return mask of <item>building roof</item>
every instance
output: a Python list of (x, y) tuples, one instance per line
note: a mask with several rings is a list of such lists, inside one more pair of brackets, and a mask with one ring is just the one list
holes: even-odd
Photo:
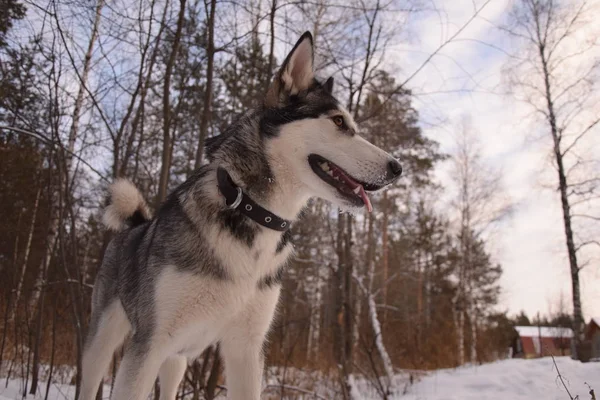
[(600, 326), (600, 317), (595, 317), (591, 319), (591, 322), (595, 323), (599, 328)]
[(569, 338), (573, 337), (573, 332), (571, 328), (555, 327), (549, 327), (527, 326), (515, 326), (515, 329), (518, 333), (520, 337), (532, 337), (553, 338)]

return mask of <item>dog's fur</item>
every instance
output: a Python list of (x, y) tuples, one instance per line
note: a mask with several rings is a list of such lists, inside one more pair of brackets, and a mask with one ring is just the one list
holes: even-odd
[(223, 134), (207, 142), (209, 164), (200, 168), (171, 194), (152, 219), (143, 197), (129, 181), (119, 180), (111, 188), (112, 201), (103, 218), (107, 227), (119, 231), (107, 247), (93, 292), (91, 321), (83, 358), (82, 399), (92, 400), (116, 348), (129, 336), (114, 388), (113, 398), (120, 400), (146, 399), (158, 374), (162, 399), (174, 399), (189, 358), (197, 357), (209, 344), (220, 343), (225, 364), (229, 399), (260, 399), (263, 365), (262, 347), (277, 305), (283, 268), (292, 250), (289, 231), (283, 233), (265, 228), (236, 210), (228, 208), (217, 187), (216, 170), (219, 166), (227, 170), (235, 183), (258, 204), (282, 218), (294, 220), (311, 196), (317, 196), (345, 208), (354, 208), (359, 205), (319, 177), (307, 160), (310, 154), (318, 154), (340, 167), (371, 190), (378, 189), (392, 182), (399, 174), (399, 164), (390, 155), (359, 137), (352, 118), (332, 95), (332, 78), (322, 85), (314, 78), (312, 37), (306, 32), (283, 63), (260, 107), (245, 114)]

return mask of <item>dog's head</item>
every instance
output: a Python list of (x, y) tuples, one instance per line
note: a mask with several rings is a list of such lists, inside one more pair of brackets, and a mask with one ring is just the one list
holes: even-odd
[(318, 82), (314, 77), (313, 44), (312, 35), (308, 32), (301, 37), (283, 63), (272, 83), (265, 98), (260, 124), (260, 130), (265, 142), (270, 163), (284, 169), (288, 177), (301, 183), (311, 195), (325, 199), (343, 208), (350, 209), (365, 207), (371, 212), (371, 205), (367, 192), (378, 190), (393, 182), (400, 176), (402, 169), (399, 162), (389, 154), (360, 137), (358, 128), (351, 115), (332, 94), (333, 79), (329, 78), (325, 83)]

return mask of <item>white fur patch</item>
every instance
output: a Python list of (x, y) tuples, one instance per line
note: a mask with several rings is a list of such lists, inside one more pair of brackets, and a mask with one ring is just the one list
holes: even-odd
[(149, 209), (142, 195), (136, 187), (128, 179), (119, 179), (110, 185), (109, 189), (111, 196), (111, 203), (106, 209), (103, 216), (103, 222), (106, 227), (112, 230), (117, 231), (121, 230), (125, 228), (125, 220), (134, 214), (138, 209), (148, 220), (151, 217)]
[[(305, 119), (285, 124), (281, 129), (281, 134), (267, 142), (267, 151), (272, 165), (278, 165), (274, 170), (277, 180), (285, 182), (297, 182), (296, 193), (301, 194), (304, 185), (304, 192), (328, 201), (341, 208), (353, 212), (361, 209), (351, 205), (339, 196), (337, 190), (318, 177), (312, 170), (307, 160), (310, 154), (317, 154), (336, 164), (353, 177), (364, 182), (377, 183), (385, 181), (387, 172), (387, 165), (392, 156), (383, 150), (368, 142), (357, 134), (353, 136), (341, 134), (337, 128), (327, 116), (314, 119)], [(344, 108), (340, 107), (338, 111), (343, 115), (350, 128), (357, 130), (356, 125), (351, 116)]]

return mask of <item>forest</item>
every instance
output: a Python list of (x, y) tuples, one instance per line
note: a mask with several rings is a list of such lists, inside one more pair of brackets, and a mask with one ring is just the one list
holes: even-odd
[[(428, 370), (484, 363), (507, 357), (514, 324), (526, 316), (513, 317), (500, 305), (502, 266), (491, 252), (489, 230), (511, 216), (514, 204), (502, 189), (501, 177), (482, 160), (478, 132), (465, 120), (455, 134), (456, 153), (448, 154), (424, 130), (410, 82), (422, 66), (402, 66), (415, 73), (399, 79), (397, 67), (386, 58), (390, 48), (408, 35), (400, 23), (432, 10), (432, 5), (413, 1), (172, 0), (62, 1), (3, 0), (0, 12), (0, 298), (0, 378), (23, 379), (23, 392), (46, 396), (52, 381), (79, 386), (82, 351), (89, 321), (92, 287), (111, 234), (101, 223), (109, 183), (121, 176), (134, 182), (154, 209), (197, 168), (205, 163), (204, 141), (223, 132), (238, 116), (260, 104), (280, 62), (303, 32), (310, 29), (315, 40), (317, 76), (335, 79), (334, 92), (359, 124), (362, 136), (401, 160), (404, 172), (400, 181), (388, 190), (372, 195), (373, 213), (347, 214), (323, 201), (313, 198), (292, 231), (295, 254), (284, 273), (282, 296), (266, 349), (265, 394), (269, 398), (352, 398), (351, 380), (358, 376), (383, 399), (407, 389), (394, 383), (396, 374), (404, 374), (406, 386)], [(580, 133), (567, 135), (558, 107), (583, 94), (593, 86), (583, 86), (555, 99), (539, 105), (549, 117), (540, 123), (554, 137), (553, 161), (558, 167), (570, 272), (579, 286), (577, 251), (599, 243), (573, 234), (568, 207), (597, 197), (598, 176), (585, 180), (571, 179), (572, 161), (563, 161), (583, 136), (595, 131), (596, 121), (584, 126)], [(226, 385), (217, 347), (212, 346), (190, 364), (180, 389), (180, 398), (212, 399), (224, 394)], [(504, 32), (518, 42), (537, 18), (557, 32), (572, 19), (552, 19), (552, 1), (526, 0), (512, 5), (513, 24)], [(583, 319), (580, 300), (573, 295), (573, 312), (568, 306), (549, 319), (582, 333)], [(541, 66), (559, 62), (554, 52), (542, 53), (562, 40), (558, 33), (542, 44)], [(106, 398), (122, 354), (117, 352), (102, 395)], [(440, 182), (434, 171), (444, 164), (451, 173), (451, 183)], [(510, 85), (529, 90), (515, 73)], [(535, 56), (541, 43), (525, 41)], [(473, 19), (488, 3), (484, 2), (473, 7)], [(533, 64), (543, 83), (544, 71)], [(448, 186), (456, 189), (447, 202)], [(591, 82), (587, 75), (577, 82)]]

